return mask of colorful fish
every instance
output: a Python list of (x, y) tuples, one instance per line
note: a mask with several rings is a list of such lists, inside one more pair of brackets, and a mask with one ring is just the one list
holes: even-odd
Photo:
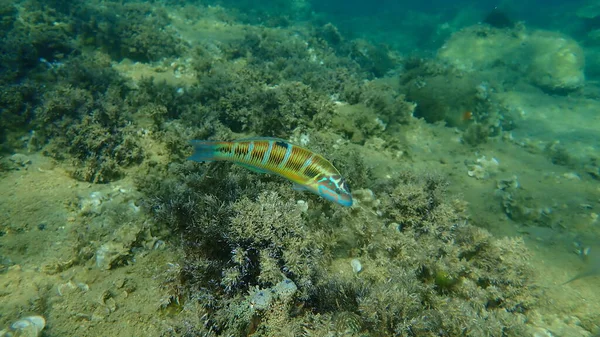
[(295, 190), (308, 190), (326, 199), (347, 207), (352, 206), (353, 200), (347, 184), (339, 172), (331, 163), (321, 156), (307, 149), (278, 138), (256, 138), (254, 139), (244, 139), (233, 141), (202, 141), (196, 140), (190, 141), (194, 148), (194, 153), (187, 159), (200, 162), (221, 161), (229, 161), (259, 173), (273, 173), (288, 179), (295, 183)]

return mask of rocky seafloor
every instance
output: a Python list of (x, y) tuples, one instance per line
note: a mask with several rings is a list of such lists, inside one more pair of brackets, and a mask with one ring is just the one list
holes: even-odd
[[(594, 336), (599, 332), (600, 308), (598, 295), (600, 174), (596, 132), (600, 127), (600, 88), (587, 74), (584, 56), (593, 53), (589, 35), (579, 38), (518, 23), (505, 28), (483, 23), (461, 27), (439, 23), (448, 36), (434, 55), (412, 55), (362, 38), (348, 37), (329, 21), (292, 17), (290, 12), (311, 16), (304, 2), (295, 2), (278, 14), (265, 8), (247, 12), (199, 4), (120, 2), (2, 1), (0, 151), (0, 327), (4, 336)], [(346, 209), (309, 194), (295, 191), (287, 180), (224, 163), (202, 164), (187, 161), (190, 139), (233, 139), (258, 136), (277, 137), (301, 144), (331, 160), (351, 185), (356, 205)]]

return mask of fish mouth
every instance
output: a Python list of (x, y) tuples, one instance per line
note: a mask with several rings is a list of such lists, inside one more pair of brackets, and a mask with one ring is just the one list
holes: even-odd
[(353, 200), (351, 195), (342, 195), (344, 194), (340, 195), (339, 196), (335, 201), (339, 204), (346, 207), (351, 207), (353, 204)]

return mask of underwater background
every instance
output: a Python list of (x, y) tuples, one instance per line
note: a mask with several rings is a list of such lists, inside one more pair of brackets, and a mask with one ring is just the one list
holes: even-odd
[[(594, 336), (600, 336), (600, 1), (404, 1), (224, 0), (220, 1), (0, 0), (0, 330), (0, 336)], [(193, 153), (190, 140), (233, 140), (275, 137), (322, 155), (337, 168), (352, 192), (353, 206), (345, 207), (294, 187), (288, 179), (226, 162), (201, 163), (186, 159)]]

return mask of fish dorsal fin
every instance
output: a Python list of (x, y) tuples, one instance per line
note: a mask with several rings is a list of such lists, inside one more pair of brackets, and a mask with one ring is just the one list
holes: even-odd
[(240, 141), (273, 141), (277, 142), (292, 143), (289, 141), (281, 138), (273, 137), (248, 137), (246, 138), (242, 138), (233, 140), (233, 142)]

